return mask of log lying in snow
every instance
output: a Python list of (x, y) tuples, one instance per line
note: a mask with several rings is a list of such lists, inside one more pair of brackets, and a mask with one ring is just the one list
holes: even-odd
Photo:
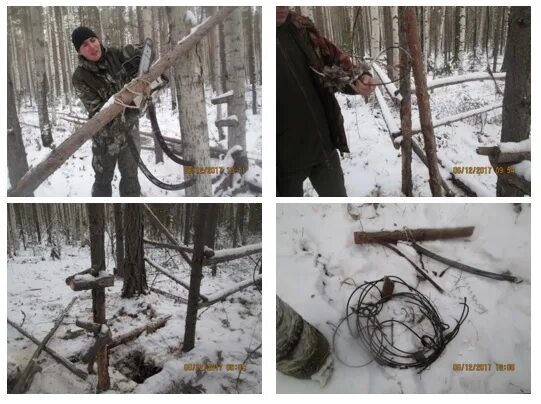
[[(428, 80), (427, 87), (430, 90), (451, 85), (459, 84), (472, 81), (478, 81), (493, 80), (493, 77), (487, 72), (479, 72), (457, 76), (448, 77), (429, 81)], [(507, 73), (493, 73), (494, 79), (505, 79)], [(415, 88), (412, 88), (412, 91), (415, 92)]]
[(102, 328), (102, 324), (84, 321), (77, 319), (75, 325), (81, 328), (82, 328), (87, 331), (91, 332), (95, 334), (98, 334)]
[(188, 300), (187, 299), (162, 290), (157, 288), (152, 287), (148, 288), (153, 292), (157, 293), (164, 296), (174, 300), (180, 303), (187, 304)]
[(526, 160), (531, 161), (531, 151), (523, 152), (502, 152), (499, 146), (494, 146), (492, 147), (481, 147), (477, 148), (477, 154), (481, 155), (488, 156), (496, 163), (517, 163), (521, 161)]
[(92, 273), (93, 269), (94, 268), (89, 268), (85, 270), (70, 276), (65, 279), (65, 283), (69, 286), (71, 282), (76, 276), (89, 274)]
[[(77, 368), (67, 359), (62, 356), (52, 349), (44, 345), (43, 350), (47, 353), (56, 361), (82, 380), (86, 380), (89, 375), (85, 372)], [(8, 317), (7, 322), (23, 335), (29, 339), (35, 344), (39, 346), (41, 344), (39, 340), (12, 321)]]
[(375, 63), (373, 63), (372, 68), (383, 84), (386, 91), (393, 101), (398, 104), (402, 101), (402, 97), (399, 92), (395, 85), (391, 81), (387, 74)]
[(355, 244), (388, 243), (395, 243), (398, 241), (423, 241), (458, 238), (467, 237), (472, 236), (474, 229), (473, 225), (468, 227), (444, 228), (431, 228), (411, 229), (391, 231), (369, 232), (354, 232), (354, 240)]
[(211, 258), (206, 259), (202, 262), (204, 266), (209, 266), (228, 261), (234, 260), (240, 258), (262, 252), (262, 243), (258, 243), (235, 248), (227, 249), (215, 251), (215, 255)]
[[(184, 252), (193, 254), (193, 247), (190, 247), (178, 244), (179, 245), (174, 245), (150, 240), (146, 239), (143, 239), (143, 242), (153, 246), (176, 250), (179, 251), (184, 251)], [(215, 254), (214, 250), (210, 248), (205, 246), (205, 250), (204, 253), (205, 257), (210, 258), (214, 256)]]
[(208, 300), (200, 304), (199, 308), (207, 307), (219, 301), (223, 300), (229, 296), (246, 288), (262, 280), (262, 276), (258, 276), (254, 279), (249, 279), (241, 282), (225, 290), (218, 292), (213, 295), (208, 296)]
[[(27, 195), (33, 191), (68, 160), (84, 143), (121, 113), (124, 107), (115, 103), (99, 112), (54, 150), (50, 154), (46, 159), (30, 170), (8, 191), (8, 196), (13, 197)], [(208, 18), (203, 22), (191, 30), (190, 34), (177, 43), (172, 50), (158, 59), (151, 67), (148, 73), (133, 81), (129, 90), (125, 88), (118, 95), (120, 102), (125, 105), (129, 105), (139, 92), (143, 94), (149, 83), (157, 79), (183, 55), (191, 49), (205, 37), (211, 29), (222, 21), (233, 11), (236, 7), (224, 7), (219, 9), (215, 15)]]
[(67, 314), (76, 301), (78, 297), (74, 297), (71, 301), (55, 320), (53, 328), (51, 329), (39, 345), (29, 361), (26, 367), (21, 374), (14, 388), (13, 393), (22, 393), (26, 391), (30, 385), (34, 374), (33, 369), (36, 365), (36, 361), (39, 356), (62, 322), (64, 318)]
[(148, 335), (161, 328), (165, 326), (167, 322), (171, 317), (170, 315), (156, 321), (136, 328), (124, 334), (114, 337), (112, 341), (108, 346), (108, 349), (111, 349), (119, 345), (124, 344), (131, 341), (135, 339), (146, 331)]

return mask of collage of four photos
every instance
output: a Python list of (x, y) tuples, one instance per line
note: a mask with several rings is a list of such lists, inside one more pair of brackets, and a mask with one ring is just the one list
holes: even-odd
[(6, 399), (19, 394), (252, 394), (261, 395), (342, 393), (439, 394), (531, 394), (532, 375), (531, 56), (532, 5), (508, 6), (338, 4), (289, 6), (258, 2), (252, 5), (144, 6), (21, 4), (9, 1), (5, 9), (7, 119), (5, 219)]

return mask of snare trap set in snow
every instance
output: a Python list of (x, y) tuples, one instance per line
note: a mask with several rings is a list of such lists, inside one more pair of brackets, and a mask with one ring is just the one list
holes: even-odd
[[(345, 316), (339, 324), (333, 336), (333, 345), (336, 357), (343, 364), (350, 367), (362, 367), (374, 361), (381, 365), (402, 369), (409, 368), (419, 368), (419, 374), (436, 360), (456, 335), (468, 315), (469, 308), (464, 297), (462, 312), (453, 329), (442, 320), (437, 310), (427, 297), (398, 277), (389, 276), (372, 282), (366, 282), (355, 289), (348, 299)], [(372, 358), (369, 362), (358, 365), (350, 364), (341, 359), (336, 349), (336, 334), (345, 321), (352, 336), (359, 339), (363, 347), (371, 354)]]

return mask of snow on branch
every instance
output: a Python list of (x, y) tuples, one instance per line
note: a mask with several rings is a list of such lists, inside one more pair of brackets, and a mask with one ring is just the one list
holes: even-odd
[(262, 277), (258, 276), (253, 279), (250, 279), (240, 282), (233, 286), (227, 289), (221, 291), (209, 296), (207, 301), (200, 304), (199, 308), (207, 307), (219, 301), (224, 299), (229, 296), (246, 288), (256, 283), (257, 282), (261, 281)]
[(229, 261), (237, 259), (258, 253), (262, 251), (262, 243), (258, 243), (236, 248), (225, 249), (216, 251), (214, 257), (206, 259), (202, 262), (206, 266), (210, 266), (215, 264)]

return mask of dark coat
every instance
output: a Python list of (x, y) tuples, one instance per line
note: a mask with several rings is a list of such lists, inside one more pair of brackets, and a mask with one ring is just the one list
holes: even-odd
[[(312, 21), (308, 18), (290, 11), (290, 17), (292, 25), (295, 28), (299, 46), (302, 48), (311, 65), (315, 67), (318, 71), (322, 71), (324, 66), (339, 66), (346, 70), (350, 70), (353, 66), (351, 59), (342, 51), (326, 38), (321, 35)], [(336, 99), (332, 88), (318, 88), (322, 103), (326, 112), (332, 142), (334, 147), (342, 153), (349, 153), (344, 125), (344, 121), (339, 104)], [(343, 92), (351, 95), (358, 94), (351, 89), (345, 88)]]

